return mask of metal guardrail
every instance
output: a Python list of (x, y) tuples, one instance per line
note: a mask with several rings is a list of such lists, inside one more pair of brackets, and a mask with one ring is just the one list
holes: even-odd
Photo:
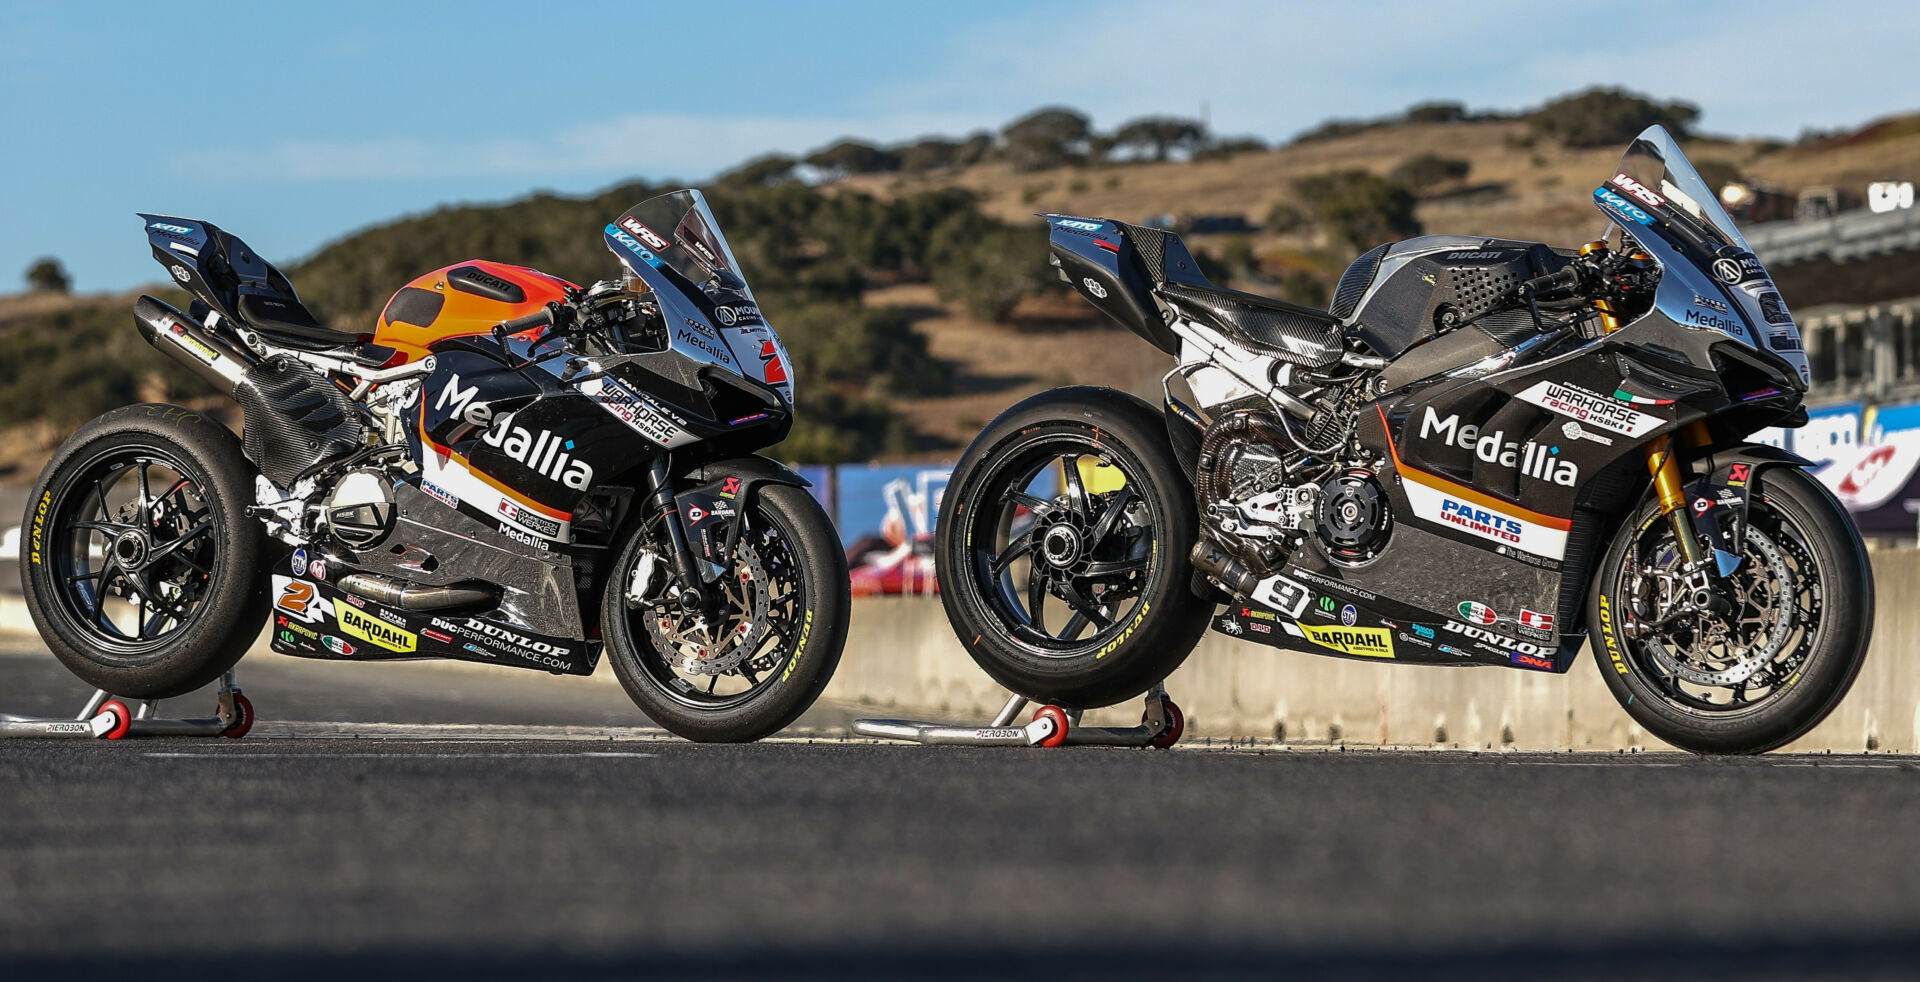
[(1882, 213), (1863, 211), (1849, 212), (1830, 218), (1767, 223), (1751, 226), (1741, 231), (1763, 264), (1776, 267), (1823, 258), (1844, 262), (1897, 251), (1920, 249), (1920, 209), (1908, 208)]
[(1800, 327), (1813, 378), (1808, 402), (1851, 400), (1879, 402), (1920, 398), (1920, 297), (1800, 319)]

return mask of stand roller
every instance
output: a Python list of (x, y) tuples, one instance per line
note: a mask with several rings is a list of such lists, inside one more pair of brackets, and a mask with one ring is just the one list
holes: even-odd
[(234, 671), (230, 670), (224, 674), (214, 717), (189, 719), (156, 717), (159, 700), (141, 700), (134, 709), (104, 690), (97, 690), (74, 719), (36, 717), (0, 713), (0, 738), (79, 738), (115, 740), (135, 736), (224, 737), (237, 739), (246, 735), (255, 720), (253, 707), (238, 687)]
[(1130, 727), (1080, 726), (1082, 712), (1050, 704), (1042, 705), (1027, 724), (1015, 724), (1015, 719), (1033, 700), (1014, 694), (991, 723), (983, 727), (897, 719), (857, 719), (850, 725), (853, 735), (933, 745), (1032, 747), (1095, 746), (1170, 748), (1184, 733), (1184, 717), (1178, 706), (1169, 698), (1163, 685), (1157, 684), (1147, 693), (1141, 725)]

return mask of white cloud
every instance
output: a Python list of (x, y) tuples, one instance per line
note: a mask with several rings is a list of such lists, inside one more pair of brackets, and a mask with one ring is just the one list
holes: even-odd
[(882, 105), (965, 105), (1012, 114), (1045, 102), (1067, 104), (1091, 113), (1102, 127), (1145, 113), (1195, 113), (1205, 101), (1217, 132), (1286, 137), (1330, 117), (1380, 116), (1424, 100), (1451, 99), (1479, 108), (1519, 109), (1593, 84), (1622, 85), (1665, 98), (1701, 104), (1709, 131), (1790, 136), (1806, 125), (1837, 126), (1920, 105), (1920, 89), (1908, 67), (1912, 38), (1920, 34), (1920, 6), (1836, 1), (1813, 6), (1780, 1), (1739, 4), (1544, 7), (1519, 0), (1445, 6), (1402, 0), (1364, 4), (1289, 4), (1244, 0), (1175, 4), (1154, 0), (1128, 0), (1080, 10), (1040, 9), (990, 23), (959, 36), (918, 82), (889, 90)]
[(1516, 109), (1595, 84), (1620, 85), (1700, 105), (1709, 132), (1791, 136), (1807, 125), (1834, 127), (1920, 106), (1920, 88), (1907, 71), (1911, 38), (1920, 35), (1920, 5), (1754, 3), (1543, 9), (1528, 0), (1496, 0), (1451, 8), (1400, 0), (1369, 4), (1289, 4), (1244, 0), (1169, 5), (1161, 0), (1118, 0), (1084, 8), (1033, 8), (930, 41), (912, 79), (875, 78), (864, 106), (828, 115), (717, 117), (668, 113), (632, 114), (527, 137), (442, 141), (393, 136), (344, 141), (290, 139), (269, 144), (177, 152), (169, 159), (174, 174), (260, 180), (331, 181), (505, 177), (541, 182), (630, 176), (700, 178), (770, 150), (799, 154), (847, 135), (882, 142), (999, 127), (1018, 113), (1056, 102), (1089, 112), (1102, 128), (1148, 113), (1196, 114), (1206, 104), (1215, 132), (1284, 138), (1332, 117), (1380, 116), (1429, 99), (1457, 100), (1476, 108)]
[(234, 147), (175, 152), (167, 159), (171, 171), (180, 176), (218, 175), (227, 180), (321, 181), (495, 177), (560, 178), (583, 175), (705, 176), (767, 151), (802, 153), (846, 136), (883, 141), (907, 139), (924, 134), (966, 130), (973, 116), (902, 112), (863, 117), (704, 117), (675, 114), (632, 114), (536, 136), (503, 139), (434, 141), (415, 138), (375, 138), (345, 141), (287, 139), (258, 148)]

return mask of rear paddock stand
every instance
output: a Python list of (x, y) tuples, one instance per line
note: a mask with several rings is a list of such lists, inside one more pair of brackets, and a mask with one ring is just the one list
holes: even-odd
[(237, 685), (234, 671), (230, 669), (224, 675), (214, 717), (191, 719), (155, 717), (159, 700), (138, 700), (137, 710), (130, 710), (126, 703), (102, 690), (96, 690), (77, 716), (71, 720), (0, 713), (0, 738), (84, 738), (118, 740), (129, 736), (244, 737), (255, 721), (253, 707)]
[(1132, 727), (1080, 726), (1082, 712), (1051, 704), (1042, 705), (1029, 722), (1019, 726), (1013, 722), (1032, 699), (1014, 694), (989, 726), (977, 727), (897, 719), (856, 719), (850, 729), (857, 736), (913, 742), (925, 745), (1052, 747), (1068, 745), (1171, 748), (1184, 733), (1184, 717), (1178, 706), (1169, 698), (1163, 684), (1156, 684), (1146, 695), (1142, 724)]

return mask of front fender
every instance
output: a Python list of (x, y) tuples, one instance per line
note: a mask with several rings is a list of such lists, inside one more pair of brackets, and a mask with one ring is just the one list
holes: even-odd
[(686, 468), (675, 476), (676, 507), (695, 554), (711, 560), (716, 554), (730, 554), (738, 542), (745, 524), (732, 518), (750, 507), (753, 496), (761, 485), (774, 484), (805, 488), (812, 487), (811, 482), (786, 466), (757, 454), (705, 462)]
[(1780, 466), (1815, 468), (1815, 462), (1785, 450), (1761, 444), (1744, 444), (1718, 448), (1687, 461), (1689, 479), (1686, 490), (1696, 529), (1707, 534), (1715, 546), (1719, 573), (1724, 576), (1739, 567), (1743, 553), (1748, 504), (1765, 471)]
[(812, 487), (812, 482), (783, 464), (759, 455), (746, 456), (702, 462), (675, 473), (675, 487), (680, 494), (693, 490), (704, 491), (743, 502), (754, 486), (765, 483), (781, 484), (804, 488)]

